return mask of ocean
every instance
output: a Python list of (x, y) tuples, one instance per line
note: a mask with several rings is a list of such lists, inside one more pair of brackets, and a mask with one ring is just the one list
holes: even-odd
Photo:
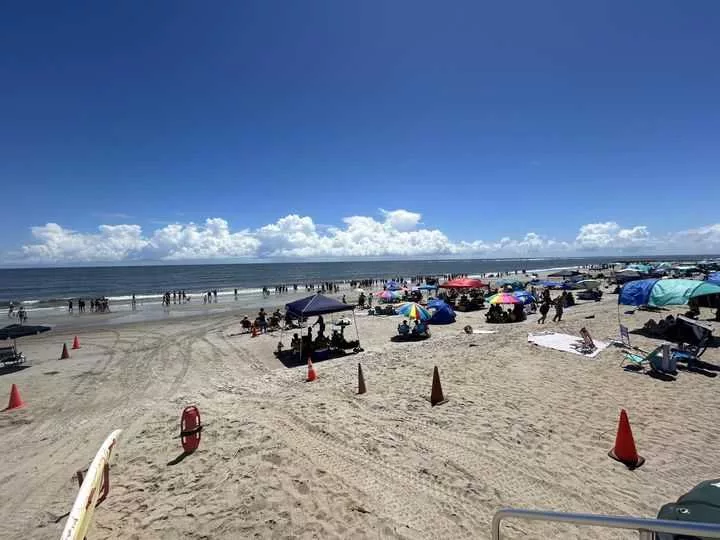
[(49, 308), (65, 308), (68, 299), (107, 297), (112, 305), (129, 303), (133, 293), (139, 302), (158, 302), (165, 291), (184, 290), (195, 298), (201, 297), (204, 291), (217, 290), (219, 297), (233, 295), (236, 287), (240, 298), (261, 297), (262, 287), (267, 286), (272, 291), (276, 285), (298, 285), (298, 289), (305, 293), (305, 284), (316, 284), (329, 281), (340, 282), (362, 279), (410, 278), (414, 276), (440, 276), (448, 274), (466, 274), (471, 275), (500, 272), (533, 271), (610, 263), (617, 259), (592, 257), (588, 258), (550, 258), (494, 259), (370, 261), (184, 265), (0, 269), (0, 306), (7, 307), (10, 302), (23, 303), (28, 309)]

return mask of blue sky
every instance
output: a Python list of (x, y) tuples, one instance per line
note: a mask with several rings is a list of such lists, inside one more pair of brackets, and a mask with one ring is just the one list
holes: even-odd
[[(450, 253), (464, 241), (483, 248), (455, 250), (464, 254), (503, 253), (503, 236), (518, 244), (532, 231), (542, 239), (539, 251), (590, 249), (657, 250), (673, 239), (675, 252), (688, 237), (709, 251), (720, 248), (720, 69), (720, 1), (489, 2), (365, 1), (234, 1), (206, 3), (173, 0), (144, 2), (16, 2), (5, 6), (0, 21), (0, 178), (6, 210), (0, 216), (0, 260), (52, 261), (113, 258), (92, 253), (101, 244), (117, 245), (124, 258), (198, 258), (198, 242), (218, 245), (216, 256), (316, 255), (306, 244), (329, 238), (324, 254), (343, 256), (343, 243), (328, 226), (348, 229), (344, 218), (364, 215), (389, 228), (386, 209), (420, 214), (395, 231), (410, 235), (377, 239), (388, 244), (380, 255), (408, 254), (391, 245), (430, 241), (415, 253), (439, 253), (447, 240)], [(257, 237), (257, 230), (291, 214), (312, 219), (287, 230), (281, 225), (273, 241)], [(604, 244), (576, 244), (587, 224), (610, 224)], [(370, 243), (374, 224), (364, 223), (362, 242)], [(446, 240), (414, 235), (421, 231), (441, 233)], [(226, 228), (206, 224), (208, 218), (226, 221)], [(100, 225), (136, 227), (98, 231)], [(293, 244), (291, 235), (306, 234)]]

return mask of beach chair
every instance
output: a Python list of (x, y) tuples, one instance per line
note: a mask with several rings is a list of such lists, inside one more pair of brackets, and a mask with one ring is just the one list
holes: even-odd
[(623, 325), (620, 325), (620, 340), (623, 346), (631, 347), (629, 332), (627, 327)]
[(663, 374), (674, 375), (677, 373), (677, 358), (672, 352), (670, 348), (670, 344), (665, 343), (658, 346), (651, 352), (643, 356), (631, 353), (625, 352), (623, 363), (628, 362), (633, 365), (640, 367), (644, 370), (646, 366), (650, 366), (650, 371)]
[(630, 365), (642, 368), (644, 369), (645, 365), (650, 364), (651, 359), (660, 354), (662, 348), (662, 344), (655, 349), (649, 353), (644, 354), (644, 356), (633, 353), (627, 352), (623, 352), (623, 360), (621, 366), (627, 363)]

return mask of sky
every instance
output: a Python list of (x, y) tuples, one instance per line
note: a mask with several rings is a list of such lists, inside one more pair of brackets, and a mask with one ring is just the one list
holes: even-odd
[(480, 1), (431, 2), (424, 0), (191, 1), (63, 2), (9, 2), (0, 18), (0, 182), (5, 211), (0, 214), (0, 265), (181, 261), (430, 256), (497, 257), (632, 253), (720, 253), (720, 3), (715, 0), (555, 1)]

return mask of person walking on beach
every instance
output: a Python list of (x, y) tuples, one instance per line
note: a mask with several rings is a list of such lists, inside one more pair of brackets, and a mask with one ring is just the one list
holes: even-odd
[(71, 315), (73, 312), (73, 302), (71, 298), (69, 301), (68, 299), (68, 311)]
[(564, 290), (562, 295), (556, 299), (555, 304), (555, 314), (553, 318), (553, 322), (560, 322), (562, 318), (564, 307), (566, 294)]
[(550, 305), (549, 303), (544, 301), (541, 305), (539, 310), (541, 315), (541, 316), (538, 320), (538, 324), (545, 324), (547, 315), (550, 309)]
[(132, 312), (136, 310), (136, 299), (135, 294), (132, 294), (131, 303)]
[(9, 304), (8, 314), (8, 318), (12, 318), (14, 316), (14, 312), (15, 308), (14, 303), (11, 301)]

